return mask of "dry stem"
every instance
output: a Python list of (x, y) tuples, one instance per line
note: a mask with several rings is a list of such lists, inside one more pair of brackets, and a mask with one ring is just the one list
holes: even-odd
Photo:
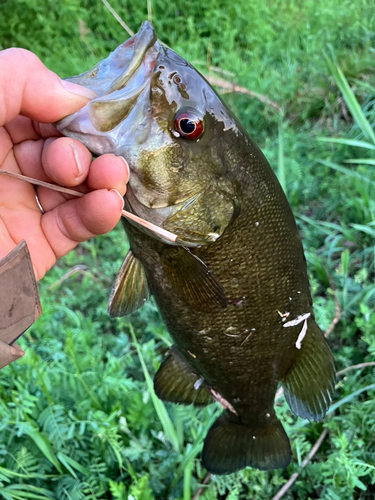
[(328, 337), (335, 327), (339, 320), (341, 315), (340, 306), (338, 301), (336, 292), (336, 288), (332, 279), (328, 274), (326, 271), (326, 275), (329, 282), (332, 290), (335, 307), (335, 315), (324, 335), (326, 337)]
[(375, 366), (375, 362), (366, 362), (350, 366), (342, 370), (341, 370), (336, 374), (337, 376), (341, 376), (349, 371), (353, 370), (354, 369), (361, 369), (367, 367)]
[(208, 472), (201, 482), (201, 486), (198, 489), (194, 495), (191, 499), (191, 500), (195, 500), (199, 497), (203, 490), (203, 485), (205, 485), (210, 481), (212, 474)]
[[(62, 283), (74, 274), (78, 273), (83, 275), (87, 274), (91, 275), (92, 280), (100, 284), (101, 280), (96, 277), (94, 272), (89, 266), (83, 265), (77, 265), (72, 268), (60, 278), (47, 287), (47, 291), (49, 291)], [(105, 275), (100, 273), (95, 273), (100, 274), (100, 276), (103, 280), (107, 282), (112, 283), (112, 281)]]
[(266, 96), (249, 90), (236, 84), (233, 84), (225, 80), (218, 78), (206, 75), (205, 77), (211, 85), (217, 86), (221, 89), (226, 92), (230, 92), (244, 94), (257, 99), (261, 102), (270, 106), (277, 110), (278, 112), (282, 112), (282, 108), (278, 104), (271, 100)]
[(300, 471), (292, 474), (289, 479), (278, 492), (271, 500), (280, 500), (294, 483), (298, 477), (303, 468), (305, 468), (309, 462), (314, 456), (318, 450), (327, 435), (329, 429), (325, 428), (314, 445), (311, 449), (306, 459), (303, 460)]
[(119, 23), (127, 32), (131, 37), (132, 35), (133, 37), (134, 33), (126, 24), (111, 6), (108, 2), (107, 0), (102, 0), (103, 3), (110, 12)]

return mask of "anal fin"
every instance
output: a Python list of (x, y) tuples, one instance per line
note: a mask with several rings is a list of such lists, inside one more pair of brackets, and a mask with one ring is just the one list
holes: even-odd
[(131, 249), (129, 250), (121, 266), (112, 289), (107, 308), (108, 314), (113, 317), (121, 317), (130, 314), (142, 306), (148, 298), (148, 289), (146, 275), (142, 264), (134, 255)]
[(303, 339), (295, 361), (288, 373), (281, 380), (284, 390), (285, 397), (289, 406), (294, 413), (302, 418), (317, 421), (324, 417), (330, 405), (335, 382), (335, 371), (333, 359), (330, 349), (327, 342), (318, 326), (313, 319), (309, 319), (307, 323), (307, 329), (305, 337)]
[(189, 404), (200, 405), (206, 405), (212, 402), (210, 393), (203, 383), (203, 379), (198, 375), (178, 351), (174, 345), (168, 352), (166, 359), (162, 363), (154, 379), (154, 389), (157, 396), (162, 400), (174, 403), (189, 405)]

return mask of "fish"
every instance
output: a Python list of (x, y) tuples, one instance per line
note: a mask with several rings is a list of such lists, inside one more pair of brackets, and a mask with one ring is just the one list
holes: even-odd
[(142, 218), (174, 233), (178, 237), (174, 243), (129, 219), (123, 221), (130, 248), (117, 277), (109, 300), (108, 311), (112, 317), (128, 315), (142, 306), (149, 296), (153, 295), (167, 329), (174, 341), (154, 378), (154, 390), (161, 400), (178, 404), (204, 406), (216, 401), (224, 408), (208, 432), (203, 445), (202, 462), (207, 471), (216, 474), (229, 474), (249, 466), (263, 471), (287, 467), (291, 459), (290, 441), (274, 409), (275, 392), (281, 383), (288, 404), (293, 413), (310, 421), (318, 421), (324, 417), (331, 403), (335, 381), (334, 361), (328, 344), (315, 320), (304, 252), (293, 214), (277, 178), (265, 157), (242, 126), (202, 75), (189, 63), (158, 40), (151, 24), (144, 21), (139, 31), (93, 68), (68, 80), (94, 90), (98, 95), (79, 111), (62, 119), (56, 126), (64, 135), (78, 139), (95, 155), (111, 153), (125, 158), (131, 170), (125, 201), (126, 209)]

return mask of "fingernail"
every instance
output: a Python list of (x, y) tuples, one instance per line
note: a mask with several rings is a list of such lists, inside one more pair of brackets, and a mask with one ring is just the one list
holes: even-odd
[(115, 189), (111, 189), (110, 191), (115, 193), (120, 197), (122, 204), (122, 210), (124, 207), (124, 199), (119, 192)]
[(76, 162), (78, 172), (76, 176), (75, 177), (77, 178), (81, 176), (82, 172), (82, 168), (81, 166), (78, 152), (75, 147), (74, 144), (70, 144), (71, 148), (72, 148), (74, 157)]
[(127, 162), (124, 157), (120, 156), (117, 158), (119, 158), (124, 162), (126, 169), (128, 179), (129, 178), (130, 172), (129, 166)]
[(17, 346), (19, 348), (17, 349), (16, 347), (12, 346), (10, 348), (10, 352), (13, 357), (18, 357), (16, 358), (22, 357), (25, 353), (24, 351)]
[(90, 89), (80, 85), (65, 80), (61, 80), (61, 82), (63, 86), (68, 92), (87, 98), (91, 100), (92, 99), (98, 96), (97, 95), (96, 93)]

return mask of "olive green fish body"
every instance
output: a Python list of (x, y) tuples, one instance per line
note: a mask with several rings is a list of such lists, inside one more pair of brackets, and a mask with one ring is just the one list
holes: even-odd
[(97, 154), (112, 152), (127, 158), (131, 172), (125, 203), (128, 210), (177, 234), (177, 241), (172, 243), (133, 222), (123, 221), (131, 246), (117, 278), (110, 300), (109, 313), (115, 316), (127, 315), (142, 305), (149, 293), (153, 295), (175, 344), (167, 355), (155, 377), (155, 391), (161, 399), (177, 403), (203, 405), (215, 400), (225, 409), (210, 430), (205, 441), (202, 458), (204, 466), (213, 473), (229, 473), (248, 466), (266, 469), (285, 467), (290, 461), (289, 441), (274, 411), (274, 397), (279, 383), (283, 384), (286, 400), (294, 413), (310, 420), (322, 419), (329, 406), (334, 382), (334, 368), (330, 350), (314, 319), (303, 248), (291, 210), (275, 175), (263, 155), (202, 76), (180, 56), (158, 43), (150, 25), (144, 22), (139, 32), (93, 69), (71, 80), (97, 91), (98, 97), (81, 110), (61, 121), (58, 126), (63, 133), (79, 139)]

